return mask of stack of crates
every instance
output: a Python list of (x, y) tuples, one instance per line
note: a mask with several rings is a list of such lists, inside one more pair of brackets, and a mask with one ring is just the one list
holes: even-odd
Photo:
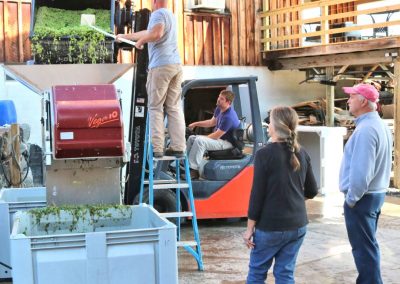
[[(114, 44), (114, 39), (110, 37), (106, 37), (104, 42), (99, 43), (102, 47), (98, 46), (95, 50), (96, 54), (96, 62), (93, 62), (89, 53), (93, 52), (87, 44), (82, 46), (82, 42), (78, 43), (81, 39), (77, 36), (72, 34), (64, 36), (59, 40), (49, 37), (38, 39), (35, 38), (35, 30), (36, 18), (39, 8), (44, 7), (76, 11), (82, 11), (86, 9), (101, 9), (110, 11), (110, 32), (114, 33), (115, 4), (115, 0), (36, 0), (32, 0), (31, 11), (31, 18), (30, 37), (32, 46), (36, 45), (40, 45), (41, 52), (32, 52), (34, 55), (34, 64), (60, 64), (83, 63), (115, 63)], [(78, 53), (74, 45), (81, 44)]]

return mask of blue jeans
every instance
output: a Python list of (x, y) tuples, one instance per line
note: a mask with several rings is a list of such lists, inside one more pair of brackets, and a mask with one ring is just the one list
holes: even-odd
[(294, 283), (294, 272), (297, 255), (302, 244), (306, 233), (306, 226), (290, 231), (264, 231), (256, 229), (253, 236), (253, 240), (256, 246), (251, 251), (249, 267), (249, 271), (246, 284), (252, 284), (265, 283), (268, 271), (272, 264), (273, 260), (275, 261), (273, 271), (276, 284), (287, 284)]
[(352, 248), (352, 252), (356, 267), (359, 274), (356, 281), (357, 284), (381, 284), (382, 282), (380, 267), (380, 252), (378, 243), (376, 239), (376, 232), (380, 213), (385, 197), (386, 193), (379, 193), (377, 194), (365, 194), (351, 209), (345, 201), (344, 208), (344, 214), (348, 237)]

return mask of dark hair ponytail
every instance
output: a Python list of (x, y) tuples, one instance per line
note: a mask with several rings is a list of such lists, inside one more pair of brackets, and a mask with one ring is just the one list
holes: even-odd
[(300, 147), (297, 140), (297, 134), (295, 131), (291, 131), (291, 133), (287, 140), (287, 144), (291, 153), (292, 153), (291, 156), (290, 162), (294, 171), (296, 171), (300, 169), (300, 162), (296, 154), (297, 152), (298, 154), (299, 150)]

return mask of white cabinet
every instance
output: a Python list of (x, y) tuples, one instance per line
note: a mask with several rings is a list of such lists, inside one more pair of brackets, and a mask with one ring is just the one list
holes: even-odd
[(339, 174), (340, 166), (343, 154), (343, 137), (346, 133), (347, 129), (343, 127), (308, 126), (298, 126), (298, 138), (299, 142), (309, 154), (314, 173), (320, 193), (324, 194), (338, 192), (339, 190)]

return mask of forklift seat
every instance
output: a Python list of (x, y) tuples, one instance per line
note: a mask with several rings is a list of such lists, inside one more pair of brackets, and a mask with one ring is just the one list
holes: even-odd
[(242, 150), (239, 149), (235, 147), (236, 148), (229, 148), (231, 149), (212, 151), (208, 151), (208, 156), (209, 160), (234, 160), (243, 158), (243, 155)]
[(233, 148), (224, 150), (208, 151), (208, 158), (211, 160), (231, 160), (242, 159), (244, 155), (243, 155), (242, 151), (244, 147), (243, 136), (244, 138), (244, 130), (239, 128), (240, 129), (235, 129), (232, 134), (233, 138)]

